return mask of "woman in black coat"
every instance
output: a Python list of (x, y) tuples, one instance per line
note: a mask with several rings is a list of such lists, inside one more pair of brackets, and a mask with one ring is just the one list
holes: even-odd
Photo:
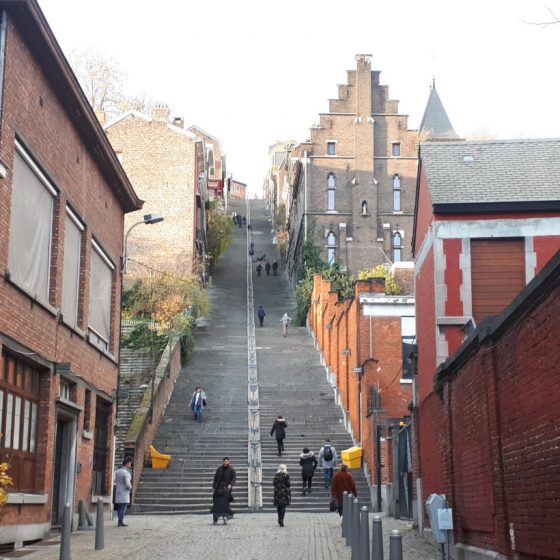
[(312, 479), (316, 468), (318, 463), (313, 451), (312, 453), (306, 446), (300, 456), (300, 466), (302, 466), (303, 492), (302, 492), (304, 496), (307, 492), (311, 495)]
[(227, 488), (225, 482), (220, 482), (214, 491), (213, 496), (212, 515), (213, 513), (213, 524), (217, 525), (218, 518), (222, 516), (224, 524), (227, 524), (227, 518), (234, 516), (230, 507), (231, 495)]
[(284, 525), (284, 519), (286, 507), (291, 504), (291, 484), (286, 465), (279, 465), (279, 466), (273, 482), (274, 488), (274, 504), (277, 508), (278, 516), (278, 523), (282, 528)]
[(280, 456), (284, 450), (284, 444), (283, 442), (286, 436), (286, 432), (287, 424), (286, 420), (280, 414), (275, 420), (270, 433), (271, 436), (275, 434), (277, 442), (278, 450), (278, 456)]

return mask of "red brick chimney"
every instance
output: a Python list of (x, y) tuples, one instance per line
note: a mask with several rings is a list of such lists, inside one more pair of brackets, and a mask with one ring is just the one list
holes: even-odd
[(168, 123), (170, 118), (170, 108), (166, 105), (155, 105), (152, 111), (152, 117), (155, 122), (163, 122)]

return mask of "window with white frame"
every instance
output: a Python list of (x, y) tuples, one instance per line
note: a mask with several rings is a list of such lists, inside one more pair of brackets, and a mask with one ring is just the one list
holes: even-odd
[(401, 205), (401, 180), (399, 175), (395, 174), (393, 178), (393, 212), (399, 212), (402, 210)]
[(330, 231), (327, 235), (327, 263), (331, 266), (335, 264), (336, 254), (336, 237), (334, 232)]
[(66, 212), (64, 254), (63, 281), (61, 310), (63, 319), (65, 323), (73, 327), (78, 326), (79, 295), (80, 285), (80, 270), (82, 238), (84, 230), (84, 226), (79, 219), (68, 206)]
[(327, 142), (327, 155), (331, 155), (332, 156), (336, 155), (336, 142), (332, 141), (328, 141), (330, 142)]
[(50, 270), (52, 243), (52, 228), (54, 205), (57, 192), (48, 179), (35, 163), (20, 143), (16, 141), (14, 156), (9, 246), (8, 253), (8, 268), (10, 272), (10, 279), (33, 297), (42, 302), (49, 303)]
[(104, 350), (108, 350), (110, 340), (112, 297), (113, 273), (115, 268), (113, 264), (97, 242), (92, 240), (90, 284), (89, 322), (90, 339)]
[(329, 173), (327, 180), (327, 211), (331, 211), (335, 210), (335, 194), (336, 182), (334, 173)]
[(393, 240), (392, 254), (393, 252), (393, 262), (400, 262), (402, 259), (402, 237), (401, 233), (397, 231), (393, 235), (392, 242)]
[(392, 145), (392, 156), (397, 157), (399, 157), (401, 154), (401, 146), (400, 142), (393, 142)]

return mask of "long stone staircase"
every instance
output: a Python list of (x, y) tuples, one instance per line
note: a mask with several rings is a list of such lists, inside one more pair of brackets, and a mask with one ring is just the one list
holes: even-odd
[[(247, 464), (248, 452), (246, 281), (246, 229), (236, 229), (234, 240), (228, 252), (217, 264), (210, 293), (213, 309), (209, 326), (197, 335), (195, 351), (181, 372), (154, 445), (159, 451), (173, 455), (170, 465), (164, 472), (145, 468), (133, 509), (133, 513), (210, 513), (213, 475), (225, 455), (229, 456), (237, 474), (233, 507), (235, 512), (247, 510), (248, 498)], [(267, 314), (264, 327), (256, 326), (259, 381), (263, 480), (263, 510), (272, 510), (272, 480), (279, 463), (287, 464), (292, 482), (292, 511), (328, 512), (329, 491), (323, 487), (322, 468), (316, 471), (312, 495), (302, 496), (299, 455), (305, 445), (317, 454), (326, 436), (339, 452), (353, 444), (344, 428), (341, 411), (334, 401), (333, 393), (310, 336), (305, 328), (291, 328), (287, 338), (281, 336), (280, 317), (286, 311), (294, 318), (294, 300), (281, 266), (279, 277), (253, 277), (256, 308), (264, 304)], [(276, 255), (269, 224), (262, 201), (253, 201), (251, 205), (252, 236), (256, 254)], [(188, 407), (191, 394), (198, 384), (206, 391), (209, 403), (202, 426), (195, 422)], [(284, 456), (278, 458), (275, 438), (268, 435), (277, 414), (284, 414), (289, 424)], [(352, 472), (356, 479), (361, 502), (369, 505), (369, 490), (362, 470)], [(245, 215), (245, 203), (234, 203), (230, 209)]]

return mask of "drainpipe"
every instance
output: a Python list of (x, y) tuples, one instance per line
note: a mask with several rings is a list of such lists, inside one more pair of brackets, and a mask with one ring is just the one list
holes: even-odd
[(307, 220), (308, 210), (307, 212), (308, 202), (308, 162), (309, 164), (308, 152), (306, 149), (304, 152), (303, 164), (304, 162), (304, 241), (307, 241), (308, 225)]

